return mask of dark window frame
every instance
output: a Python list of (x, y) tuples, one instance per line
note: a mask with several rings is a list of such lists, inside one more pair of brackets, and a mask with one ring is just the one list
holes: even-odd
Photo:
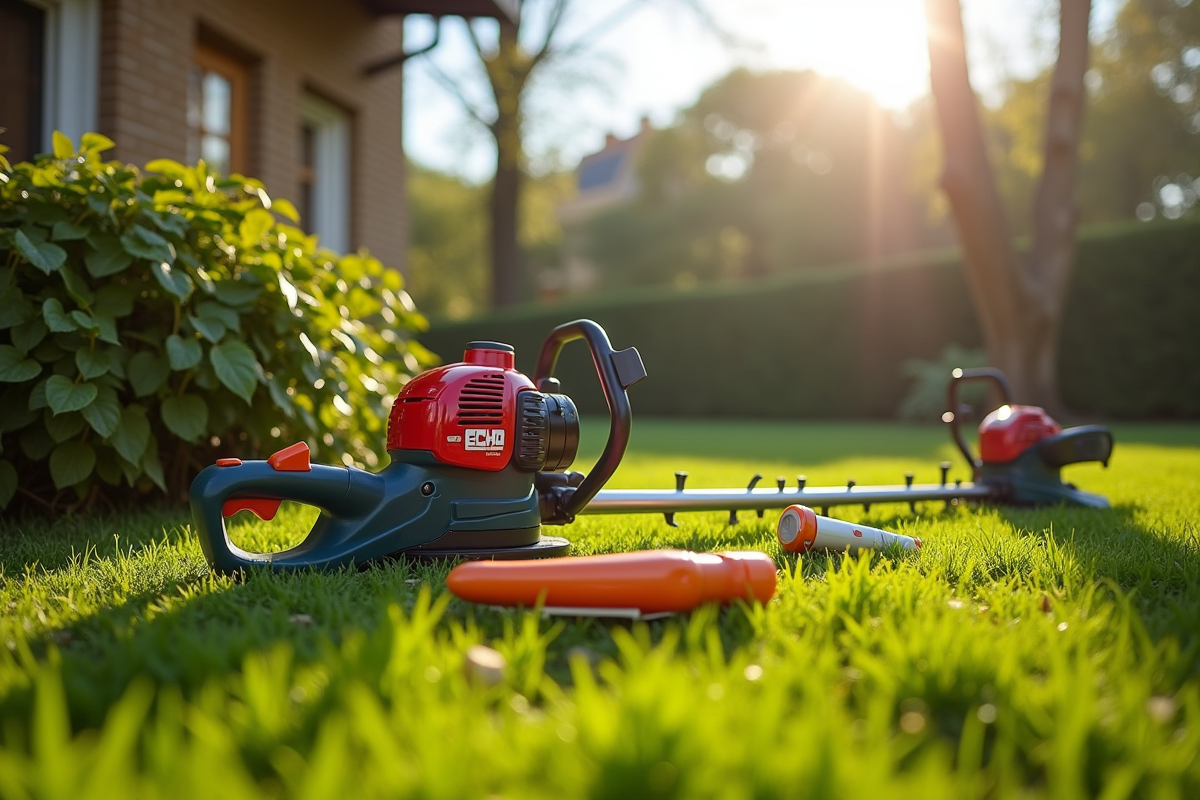
[[(5, 21), (2, 45), (9, 36), (18, 44), (26, 44), (29, 49), (23, 64), (6, 62), (15, 54), (19, 54), (19, 47), (4, 46), (0, 48), (5, 53), (0, 58), (0, 127), (8, 128), (0, 137), (0, 141), (12, 149), (6, 154), (10, 161), (27, 160), (42, 151), (45, 136), (46, 54), (46, 32), (49, 14), (44, 8), (21, 0), (0, 0), (0, 19)], [(10, 114), (24, 106), (22, 123), (25, 130), (16, 130), (12, 125)]]

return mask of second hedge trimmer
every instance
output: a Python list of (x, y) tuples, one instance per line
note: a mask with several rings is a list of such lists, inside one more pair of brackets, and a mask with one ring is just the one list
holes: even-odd
[[(904, 486), (809, 487), (801, 477), (793, 487), (780, 479), (775, 488), (758, 488), (759, 475), (744, 489), (685, 489), (686, 473), (676, 473), (676, 490), (603, 490), (626, 452), (632, 420), (626, 389), (647, 375), (636, 348), (614, 351), (602, 327), (583, 319), (555, 328), (542, 346), (533, 380), (515, 370), (513, 347), (495, 342), (470, 342), (462, 362), (427, 371), (409, 382), (394, 402), (388, 424), (389, 465), (377, 474), (353, 468), (310, 464), (306, 444), (292, 445), (263, 460), (221, 459), (194, 479), (190, 494), (194, 523), (211, 567), (226, 574), (249, 568), (332, 568), (393, 556), (521, 559), (565, 555), (570, 543), (564, 538), (542, 535), (541, 526), (570, 524), (579, 514), (663, 513), (671, 525), (677, 512), (723, 510), (735, 523), (738, 510), (780, 509), (796, 504), (825, 509), (835, 505), (968, 500), (1005, 504), (1068, 503), (1103, 508), (1108, 501), (1063, 482), (1058, 471), (1067, 464), (1109, 460), (1112, 435), (1100, 425), (1063, 430), (1039, 408), (1015, 405), (1007, 381), (997, 370), (956, 370), (950, 384), (950, 432), (972, 468), (973, 481), (947, 483), (949, 464), (942, 463), (939, 484), (914, 484), (910, 474)], [(610, 412), (609, 439), (590, 474), (566, 471), (575, 458), (579, 440), (578, 414), (552, 374), (563, 345), (578, 338), (587, 342)], [(318, 507), (322, 512), (302, 544), (278, 553), (250, 553), (232, 544), (223, 520), (244, 509), (270, 520), (284, 499)], [(991, 381), (1005, 402), (983, 420), (980, 457), (973, 456), (959, 428), (958, 387), (965, 381)]]
[[(1060, 468), (1071, 464), (1096, 461), (1107, 465), (1113, 446), (1112, 434), (1105, 426), (1093, 425), (1062, 429), (1041, 407), (1014, 404), (1012, 389), (1003, 373), (994, 368), (954, 369), (948, 387), (949, 409), (942, 417), (970, 469), (973, 480), (948, 482), (950, 462), (940, 462), (940, 483), (914, 484), (914, 474), (907, 474), (905, 485), (859, 486), (852, 480), (839, 487), (810, 487), (801, 475), (791, 487), (784, 478), (777, 478), (775, 488), (757, 488), (762, 476), (756, 474), (745, 489), (685, 489), (687, 472), (675, 473), (676, 490), (607, 490), (598, 492), (582, 513), (618, 514), (646, 512), (663, 512), (669, 525), (674, 525), (674, 513), (686, 511), (729, 511), (730, 524), (737, 523), (737, 511), (776, 509), (798, 504), (824, 509), (845, 505), (861, 505), (867, 508), (875, 504), (974, 500), (1006, 505), (1031, 505), (1065, 503), (1103, 509), (1110, 505), (1103, 496), (1083, 491), (1061, 479)], [(974, 455), (962, 432), (960, 418), (971, 409), (959, 402), (960, 386), (973, 382), (990, 383), (999, 393), (1003, 403), (983, 419), (979, 429), (980, 455)]]

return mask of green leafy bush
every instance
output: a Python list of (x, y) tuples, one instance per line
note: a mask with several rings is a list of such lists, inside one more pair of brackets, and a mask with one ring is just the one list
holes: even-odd
[(0, 508), (30, 503), (60, 509), (89, 504), (125, 491), (164, 491), (181, 498), (193, 474), (218, 454), (251, 456), (305, 439), (318, 458), (375, 466), (383, 454), (383, 432), (389, 403), (403, 381), (430, 360), (428, 352), (409, 336), (426, 325), (402, 287), (401, 276), (365, 253), (343, 256), (319, 249), (317, 239), (295, 226), (299, 218), (290, 202), (271, 200), (259, 182), (237, 175), (224, 179), (210, 173), (203, 162), (192, 168), (166, 159), (147, 164), (147, 172), (99, 157), (113, 142), (98, 134), (85, 134), (78, 152), (67, 137), (55, 133), (53, 154), (12, 166), (0, 156)]

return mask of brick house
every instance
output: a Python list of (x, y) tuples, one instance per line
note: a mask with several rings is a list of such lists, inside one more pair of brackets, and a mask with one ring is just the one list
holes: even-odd
[(304, 225), (334, 250), (347, 251), (364, 245), (388, 265), (402, 267), (407, 239), (404, 156), (402, 150), (402, 76), (399, 68), (404, 13), (493, 17), (513, 10), (504, 0), (0, 0), (0, 127), (8, 129), (0, 137), (17, 161), (47, 150), (52, 132), (59, 129), (76, 140), (86, 130), (100, 131), (118, 143), (113, 157), (139, 164), (161, 157), (190, 162), (203, 158), (222, 172), (239, 172), (261, 179), (273, 195), (290, 198), (301, 212)]

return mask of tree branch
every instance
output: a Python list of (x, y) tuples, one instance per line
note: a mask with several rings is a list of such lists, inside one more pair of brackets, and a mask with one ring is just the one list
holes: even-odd
[(463, 20), (471, 41), (481, 61), (485, 62), (489, 56), (484, 52), (483, 46), (476, 33), (470, 20)]
[(683, 5), (690, 9), (692, 13), (712, 35), (716, 37), (725, 48), (730, 49), (747, 48), (761, 50), (763, 46), (761, 40), (757, 40), (741, 37), (721, 26), (700, 0), (677, 0)]
[(567, 8), (570, 4), (570, 0), (557, 0), (552, 10), (545, 35), (542, 44), (534, 53), (531, 60), (531, 67), (535, 67), (548, 55), (555, 34)]
[(561, 58), (576, 54), (587, 48), (608, 30), (619, 22), (639, 5), (643, 5), (647, 0), (631, 0), (581, 34), (573, 41), (561, 47), (547, 51), (546, 57)]
[(463, 109), (472, 119), (494, 133), (493, 129), (495, 120), (490, 121), (484, 118), (481, 112), (466, 98), (457, 82), (448, 76), (431, 60), (426, 60), (425, 64), (430, 69), (436, 80), (456, 98)]

